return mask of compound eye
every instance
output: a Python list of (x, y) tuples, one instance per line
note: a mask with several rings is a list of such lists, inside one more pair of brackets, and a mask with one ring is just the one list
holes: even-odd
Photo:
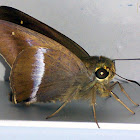
[(98, 69), (95, 73), (96, 77), (100, 79), (105, 79), (109, 74), (110, 73), (106, 70), (107, 69), (102, 68)]

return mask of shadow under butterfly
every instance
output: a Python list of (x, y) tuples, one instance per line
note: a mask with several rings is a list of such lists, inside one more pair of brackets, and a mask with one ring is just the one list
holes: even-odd
[(39, 102), (53, 102), (59, 100), (63, 103), (58, 110), (46, 118), (51, 117), (58, 113), (66, 104), (72, 100), (85, 99), (90, 100), (94, 115), (94, 119), (98, 127), (99, 127), (96, 117), (95, 107), (96, 99), (96, 95), (103, 97), (113, 96), (116, 100), (122, 104), (127, 110), (134, 114), (134, 112), (123, 103), (116, 94), (112, 91), (116, 84), (119, 85), (121, 90), (126, 96), (134, 105), (139, 106), (129, 96), (122, 86), (118, 81), (111, 84), (111, 82), (115, 75), (116, 75), (130, 82), (135, 83), (140, 86), (140, 84), (135, 81), (124, 78), (116, 74), (115, 67), (115, 61), (120, 60), (140, 60), (139, 58), (133, 59), (110, 59), (103, 56), (90, 56), (86, 51), (73, 41), (64, 35), (55, 30), (47, 25), (20, 11), (11, 7), (1, 6), (0, 9), (0, 52), (3, 57), (11, 68), (10, 81), (12, 92), (10, 95), (10, 99), (14, 104), (20, 103), (24, 103), (28, 105), (32, 103)]

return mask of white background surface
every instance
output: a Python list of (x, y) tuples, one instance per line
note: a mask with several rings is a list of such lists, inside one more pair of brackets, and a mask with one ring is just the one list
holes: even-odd
[[(71, 0), (67, 1), (63, 0), (41, 0), (37, 1), (33, 0), (0, 0), (0, 5), (10, 6), (18, 9), (38, 19), (59, 31), (69, 37), (80, 45), (91, 55), (103, 55), (112, 58), (135, 58), (140, 57), (140, 0), (76, 0)], [(139, 131), (131, 131), (131, 134), (127, 131), (101, 130), (94, 130), (81, 129), (83, 130), (75, 129), (58, 129), (38, 128), (40, 129), (32, 128), (18, 128), (5, 127), (7, 128), (0, 127), (1, 136), (5, 137), (5, 139), (10, 139), (7, 134), (9, 130), (9, 135), (16, 139), (15, 135), (22, 135), (21, 139), (26, 137), (26, 139), (31, 137), (35, 139), (40, 138), (41, 134), (49, 138), (55, 138), (63, 135), (67, 139), (87, 139), (92, 138), (109, 139), (125, 139), (127, 135), (129, 140), (133, 138), (139, 139), (140, 135)], [(8, 101), (8, 94), (10, 91), (9, 84), (1, 81), (0, 86), (1, 95), (0, 96), (0, 120), (32, 120), (45, 121), (45, 117), (56, 110), (60, 104), (35, 104), (30, 107), (26, 107), (22, 105), (14, 105)], [(136, 112), (136, 114), (132, 115), (122, 106), (112, 98), (106, 100), (98, 98), (97, 109), (97, 118), (100, 123), (127, 123), (140, 124), (140, 107), (134, 107), (119, 91), (118, 86), (115, 90), (115, 92), (130, 108)], [(69, 121), (92, 122), (93, 118), (92, 110), (89, 106), (87, 102), (82, 101), (78, 102), (73, 102), (65, 107), (56, 117), (49, 119), (49, 121)], [(140, 82), (140, 61), (128, 61), (126, 62), (116, 62), (117, 73), (127, 78), (136, 80)], [(134, 101), (140, 104), (140, 93), (139, 95), (140, 88), (131, 84), (126, 84), (125, 88)], [(0, 62), (0, 80), (3, 80), (5, 69)], [(139, 124), (137, 128), (140, 128)]]

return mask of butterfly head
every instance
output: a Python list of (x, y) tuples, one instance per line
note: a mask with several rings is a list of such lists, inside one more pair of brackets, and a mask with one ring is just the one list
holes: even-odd
[(98, 58), (98, 59), (94, 69), (94, 71), (96, 78), (99, 82), (108, 82), (114, 78), (115, 74), (115, 64), (111, 59), (101, 56), (99, 57)]
[(106, 57), (102, 56), (93, 56), (91, 57), (86, 60), (85, 59), (85, 64), (88, 70), (91, 75), (94, 75), (98, 82), (107, 83), (114, 78), (115, 74), (115, 65), (114, 61)]

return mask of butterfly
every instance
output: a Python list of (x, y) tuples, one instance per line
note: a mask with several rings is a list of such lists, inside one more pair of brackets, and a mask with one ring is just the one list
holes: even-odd
[[(73, 41), (64, 35), (49, 26), (26, 14), (18, 10), (11, 7), (1, 6), (0, 9), (0, 53), (11, 68), (10, 81), (12, 92), (10, 95), (11, 100), (14, 104), (23, 103), (28, 105), (37, 102), (50, 102), (59, 101), (63, 103), (58, 110), (46, 118), (49, 118), (55, 115), (68, 103), (72, 100), (78, 100), (80, 99), (89, 100), (92, 107), (94, 115), (94, 119), (98, 127), (99, 127), (96, 117), (95, 102), (96, 104), (96, 96), (105, 97), (112, 96), (119, 102), (129, 111), (133, 114), (135, 113), (123, 103), (116, 94), (112, 91), (116, 84), (119, 85), (121, 90), (126, 96), (134, 105), (138, 106), (138, 104), (133, 101), (124, 89), (122, 85), (118, 81), (111, 83), (111, 82), (116, 75), (115, 64), (116, 59), (112, 59), (102, 56), (90, 56), (83, 48)], [(120, 77), (128, 81), (133, 82), (140, 86), (140, 84), (135, 81), (127, 79)]]

